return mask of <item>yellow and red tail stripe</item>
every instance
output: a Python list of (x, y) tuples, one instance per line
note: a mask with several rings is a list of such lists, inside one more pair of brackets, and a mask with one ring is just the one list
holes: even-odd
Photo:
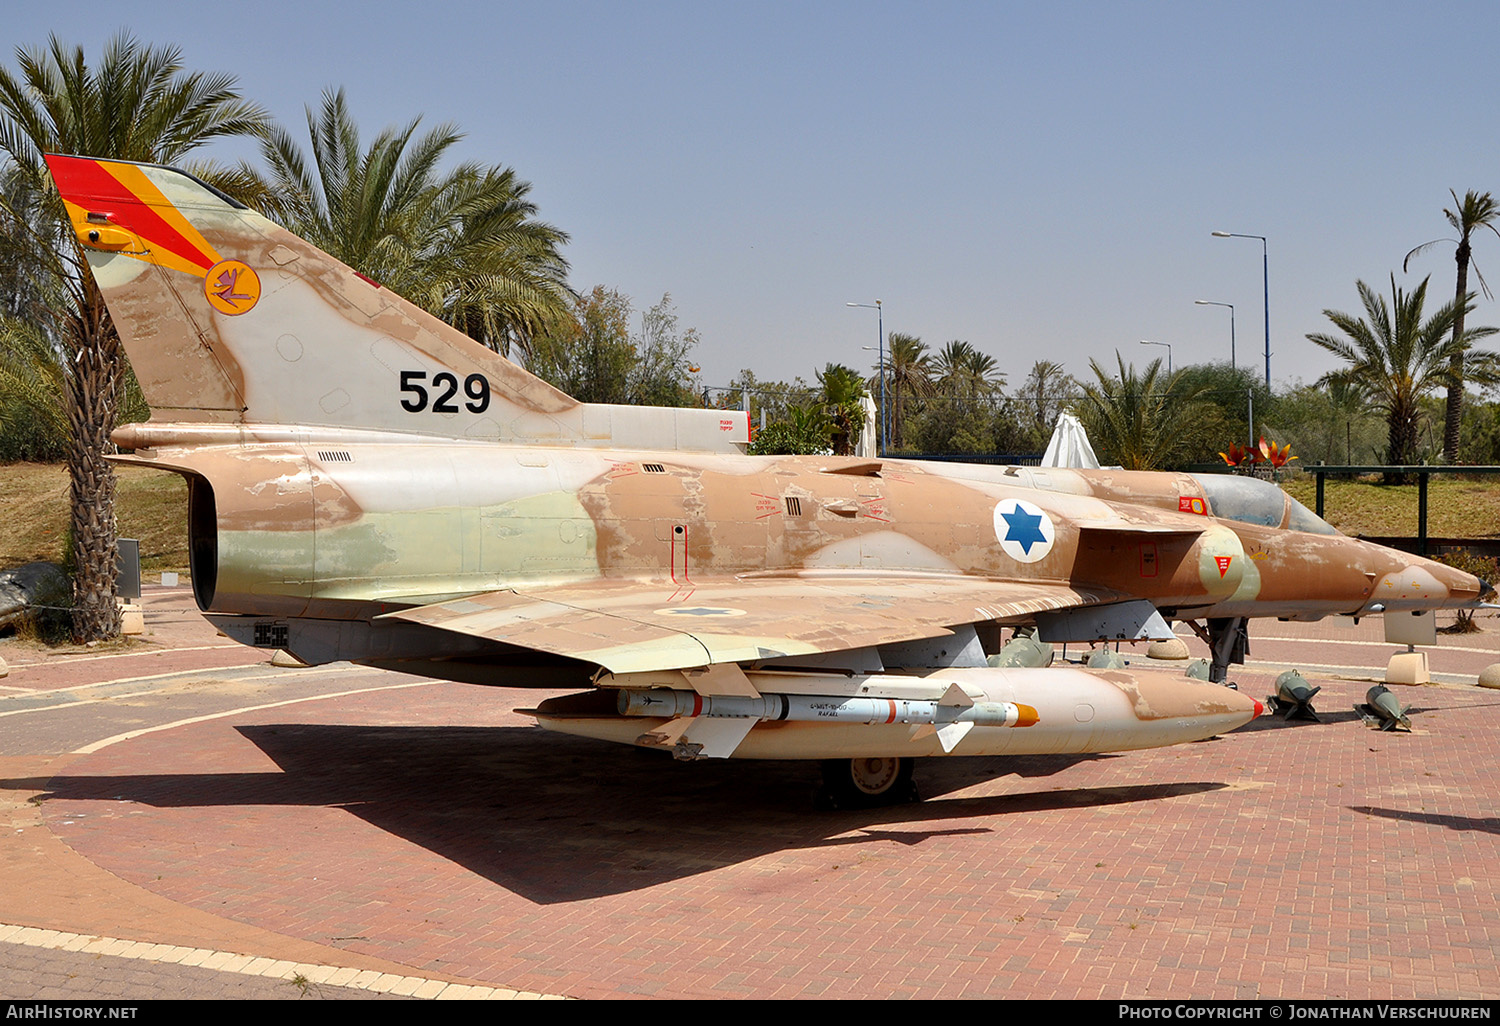
[(127, 255), (202, 278), (221, 258), (215, 249), (149, 179), (140, 166), (71, 156), (48, 155), (46, 159), (75, 229), (83, 239), (89, 229), (89, 213), (107, 215), (108, 224), (133, 232), (145, 245), (145, 253), (122, 251)]

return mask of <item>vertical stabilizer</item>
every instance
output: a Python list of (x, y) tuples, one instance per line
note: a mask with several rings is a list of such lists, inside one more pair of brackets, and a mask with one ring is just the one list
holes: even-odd
[(741, 413), (582, 404), (258, 214), (184, 172), (154, 165), (56, 155), (46, 159), (156, 422), (374, 430), (452, 438), (541, 444), (736, 451), (748, 440), (748, 419)]

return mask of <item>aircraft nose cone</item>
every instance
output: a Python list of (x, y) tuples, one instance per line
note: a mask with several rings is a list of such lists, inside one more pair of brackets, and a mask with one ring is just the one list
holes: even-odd
[(1252, 719), (1260, 717), (1264, 712), (1264, 705), (1258, 700), (1253, 700), (1254, 711), (1253, 712)]
[(1498, 596), (1496, 589), (1493, 585), (1484, 579), (1479, 578), (1480, 590), (1479, 601), (1485, 603), (1491, 603), (1496, 601)]
[(1487, 593), (1493, 595), (1495, 590), (1488, 582), (1469, 572), (1441, 563), (1429, 563), (1436, 577), (1447, 589), (1451, 605), (1465, 605), (1488, 601), (1485, 597)]

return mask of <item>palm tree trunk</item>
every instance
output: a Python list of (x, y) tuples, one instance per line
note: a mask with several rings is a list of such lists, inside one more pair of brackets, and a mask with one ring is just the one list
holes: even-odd
[(123, 364), (119, 339), (91, 278), (85, 283), (85, 295), (73, 324), (74, 337), (68, 376), (68, 411), (71, 435), (67, 462), (72, 492), (73, 638), (79, 643), (112, 638), (119, 633), (120, 617), (116, 602), (117, 554), (115, 507), (116, 477), (104, 457), (115, 421)]
[[(1388, 447), (1386, 457), (1387, 463), (1393, 465), (1412, 465), (1415, 461), (1415, 453), (1418, 436), (1418, 411), (1415, 399), (1402, 399), (1390, 410), (1388, 425)], [(1409, 483), (1409, 475), (1387, 473), (1382, 480), (1388, 485)]]
[(1458, 346), (1464, 334), (1470, 249), (1467, 238), (1463, 238), (1456, 251), (1457, 279), (1455, 299), (1456, 312), (1453, 330), (1453, 341), (1454, 351), (1450, 359), (1450, 373), (1453, 379), (1449, 384), (1446, 399), (1443, 454), (1445, 462), (1451, 465), (1458, 463), (1462, 409), (1464, 393), (1464, 354)]

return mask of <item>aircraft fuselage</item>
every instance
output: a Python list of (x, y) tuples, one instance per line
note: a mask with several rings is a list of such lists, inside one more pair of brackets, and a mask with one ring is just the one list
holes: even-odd
[(479, 444), (344, 443), (213, 446), (153, 451), (130, 461), (179, 471), (193, 480), (194, 572), (205, 611), (261, 617), (367, 618), (401, 608), (497, 589), (613, 578), (649, 583), (667, 600), (707, 580), (780, 574), (863, 572), (1070, 583), (1108, 593), (1146, 598), (1171, 617), (1317, 616), (1357, 613), (1376, 600), (1387, 609), (1426, 609), (1475, 599), (1468, 579), (1434, 563), (1332, 533), (1319, 534), (1223, 519), (1185, 510), (1209, 508), (1195, 477), (1174, 474), (1153, 505), (1081, 493), (1085, 487), (1109, 495), (1110, 483), (1076, 471), (1047, 472), (1068, 491), (1038, 486), (1037, 473), (985, 468), (991, 480), (953, 477), (952, 467), (910, 461), (647, 453)]

